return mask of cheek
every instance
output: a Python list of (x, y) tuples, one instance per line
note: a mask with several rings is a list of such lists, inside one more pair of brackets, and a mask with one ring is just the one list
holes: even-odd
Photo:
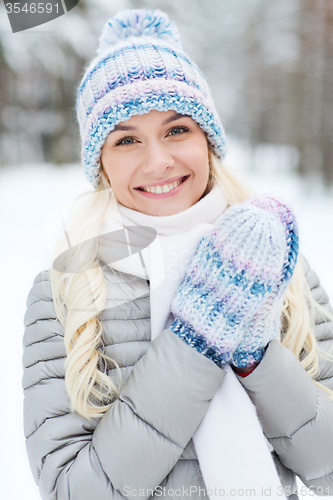
[(126, 191), (128, 187), (129, 182), (125, 175), (124, 176), (123, 172), (116, 170), (111, 170), (108, 175), (109, 176), (110, 184), (117, 198), (118, 193), (121, 193)]
[(191, 150), (188, 157), (190, 162), (191, 162), (196, 171), (197, 175), (199, 175), (202, 180), (208, 179), (209, 175), (209, 154), (207, 144), (205, 141), (202, 145), (197, 144)]
[(104, 171), (110, 182), (110, 184), (115, 194), (126, 189), (130, 180), (128, 174), (127, 176), (128, 169), (124, 168), (125, 166), (116, 158), (102, 151), (101, 160)]

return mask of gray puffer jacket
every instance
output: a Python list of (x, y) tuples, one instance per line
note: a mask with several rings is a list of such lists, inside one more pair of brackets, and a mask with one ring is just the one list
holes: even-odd
[[(112, 272), (105, 266), (104, 273), (108, 288), (107, 307), (100, 316), (106, 353), (119, 364), (122, 377), (122, 387), (120, 394), (103, 417), (90, 422), (71, 412), (64, 379), (64, 330), (57, 319), (52, 301), (49, 271), (38, 274), (28, 298), (25, 318), (23, 387), (25, 392), (24, 421), (27, 451), (34, 479), (39, 485), (41, 497), (45, 500), (108, 500), (126, 498), (202, 498), (207, 497), (192, 438), (226, 373), (167, 329), (151, 343), (150, 336), (149, 290), (145, 281), (126, 275)], [(271, 341), (260, 365), (246, 378), (238, 377), (254, 403), (265, 434), (274, 448), (273, 457), (287, 496), (295, 499), (295, 474), (318, 494), (333, 495), (333, 403), (325, 392), (315, 385), (292, 353), (277, 341)], [(320, 348), (326, 351), (333, 347), (333, 326), (317, 316), (316, 333)], [(329, 308), (328, 299), (313, 271), (308, 268), (308, 281), (315, 300)], [(333, 390), (333, 363), (321, 358), (318, 379)], [(108, 376), (115, 377), (115, 370), (111, 370)]]

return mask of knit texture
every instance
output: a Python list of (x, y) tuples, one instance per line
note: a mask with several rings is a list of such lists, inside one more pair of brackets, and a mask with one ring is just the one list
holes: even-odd
[[(171, 307), (175, 320), (171, 327), (172, 331), (190, 345), (221, 366), (231, 361), (233, 353), (242, 340), (249, 325), (264, 302), (269, 301), (271, 314), (275, 315), (275, 309), (279, 309), (280, 305), (277, 295), (282, 288), (281, 284), (290, 278), (294, 264), (288, 260), (295, 257), (296, 246), (290, 243), (289, 234), (281, 221), (273, 209), (281, 204), (272, 198), (272, 210), (265, 210), (259, 205), (269, 203), (258, 198), (249, 202), (231, 206), (218, 220), (212, 232), (201, 241), (183, 282), (176, 294)], [(262, 331), (252, 332), (258, 340), (252, 344), (251, 353), (261, 347)], [(241, 358), (246, 358), (247, 352), (239, 352)]]
[(294, 214), (290, 207), (280, 200), (266, 197), (255, 197), (246, 201), (275, 215), (281, 222), (285, 232), (286, 248), (283, 265), (281, 271), (281, 275), (279, 279), (272, 288), (271, 292), (267, 294), (263, 303), (254, 315), (252, 320), (249, 325), (242, 340), (233, 354), (232, 359), (232, 364), (239, 367), (247, 367), (261, 360), (268, 343), (275, 338), (279, 338), (280, 334), (282, 313), (284, 298), (284, 293), (293, 274), (296, 265), (299, 247), (298, 230)]
[(171, 110), (192, 117), (207, 134), (207, 138), (218, 157), (223, 158), (225, 154), (225, 135), (214, 105), (207, 82), (198, 67), (182, 50), (177, 29), (164, 13), (158, 10), (138, 10), (124, 10), (108, 21), (102, 33), (96, 58), (89, 64), (78, 90), (77, 101), (77, 114), (82, 142), (82, 159), (87, 177), (95, 188), (100, 182), (100, 161), (101, 149), (108, 135), (118, 123), (126, 121), (133, 116), (148, 113), (152, 110), (167, 111)]

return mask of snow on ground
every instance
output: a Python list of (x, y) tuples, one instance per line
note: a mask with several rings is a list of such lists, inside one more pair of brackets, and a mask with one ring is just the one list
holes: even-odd
[[(2, 398), (2, 410), (0, 414), (0, 428), (4, 430), (2, 440), (3, 450), (0, 460), (0, 498), (8, 500), (36, 500), (40, 498), (31, 474), (26, 456), (23, 436), (21, 379), (22, 375), (22, 349), (23, 319), (26, 297), (36, 274), (50, 265), (45, 234), (45, 224), (49, 215), (59, 207), (69, 202), (82, 192), (91, 189), (77, 164), (59, 168), (49, 165), (25, 165), (20, 167), (9, 167), (0, 171), (0, 206), (1, 228), (0, 266), (1, 270), (0, 301), (1, 343), (3, 355), (0, 367), (0, 374)], [(248, 170), (249, 158), (245, 147), (231, 143), (231, 151), (227, 159), (228, 163), (236, 167), (239, 166), (257, 192), (282, 196), (294, 207), (299, 222), (302, 250), (319, 275), (323, 285), (333, 298), (333, 267), (332, 260), (333, 234), (333, 196), (317, 186), (305, 185), (295, 174), (289, 173), (279, 165), (278, 157), (283, 165), (286, 151), (274, 154), (266, 152), (266, 156), (258, 151), (256, 174)]]

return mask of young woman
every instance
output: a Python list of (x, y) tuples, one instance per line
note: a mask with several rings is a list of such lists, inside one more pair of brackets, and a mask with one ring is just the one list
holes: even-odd
[(107, 500), (124, 498), (250, 496), (254, 498), (296, 498), (296, 474), (316, 495), (333, 495), (333, 363), (329, 352), (333, 344), (332, 310), (315, 274), (298, 252), (297, 226), (292, 211), (277, 199), (255, 197), (244, 181), (221, 163), (225, 153), (225, 137), (206, 82), (198, 68), (182, 51), (175, 27), (161, 11), (124, 11), (108, 21), (101, 37), (97, 56), (89, 65), (79, 88), (77, 108), (85, 170), (96, 191), (77, 200), (66, 222), (64, 240), (51, 269), (38, 275), (28, 298), (28, 308), (25, 318), (24, 354), (25, 430), (27, 449), (33, 474), (43, 500)]

